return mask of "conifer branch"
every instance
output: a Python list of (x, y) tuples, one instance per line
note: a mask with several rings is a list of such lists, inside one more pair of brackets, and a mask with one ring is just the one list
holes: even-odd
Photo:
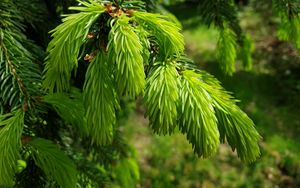
[(216, 115), (218, 119), (218, 126), (220, 133), (220, 139), (224, 144), (225, 138), (234, 151), (236, 149), (238, 155), (242, 161), (251, 162), (255, 161), (260, 155), (260, 151), (259, 147), (258, 142), (261, 138), (258, 132), (256, 131), (255, 126), (251, 119), (235, 104), (236, 100), (227, 92), (222, 88), (219, 81), (212, 76), (205, 72), (201, 70), (199, 77), (200, 80), (202, 80), (202, 86), (209, 94), (212, 97)]
[[(0, 48), (3, 53), (1, 56), (6, 62), (6, 63), (8, 70), (6, 70), (6, 72), (9, 71), (10, 73), (14, 78), (14, 79), (18, 85), (19, 89), (21, 93), (24, 97), (25, 104), (28, 101), (29, 97), (29, 95), (21, 77), (20, 76), (17, 72), (17, 69), (13, 62), (12, 62), (10, 54), (8, 51), (7, 47), (5, 46), (4, 39), (4, 35), (9, 35), (7, 32), (3, 31), (0, 28)], [(2, 74), (5, 75), (4, 70)], [(10, 35), (9, 39), (11, 37)], [(1, 61), (2, 63), (2, 60)]]
[(71, 71), (77, 67), (77, 60), (79, 53), (81, 45), (85, 42), (86, 38), (91, 26), (96, 20), (104, 11), (104, 7), (100, 4), (97, 3), (92, 0), (87, 2), (78, 1), (86, 7), (71, 7), (70, 10), (78, 10), (82, 12), (74, 14), (68, 15), (63, 19), (63, 23), (51, 31), (53, 38), (49, 44), (47, 49), (48, 55), (46, 58), (43, 81), (44, 88), (48, 89), (51, 94), (55, 91), (61, 92), (69, 89), (69, 82), (71, 75)]
[(245, 69), (248, 70), (252, 67), (252, 52), (249, 47), (249, 36), (243, 33), (243, 31), (239, 24), (239, 21), (237, 15), (237, 11), (233, 1), (231, 0), (205, 0), (199, 4), (199, 11), (204, 21), (208, 26), (213, 25), (220, 30), (220, 32), (217, 47), (217, 57), (221, 67), (226, 74), (231, 75), (235, 72), (235, 66), (237, 54), (237, 50), (238, 44), (241, 48), (241, 59), (243, 63)]
[(145, 92), (144, 99), (147, 109), (146, 115), (149, 116), (150, 123), (149, 124), (155, 133), (164, 135), (173, 133), (174, 129), (177, 124), (177, 111), (179, 96), (179, 88), (178, 90), (179, 82), (179, 75), (177, 72), (174, 62), (158, 62), (152, 69), (149, 74), (147, 79), (147, 83), (145, 88)]
[(252, 64), (253, 66), (252, 59), (252, 54), (254, 51), (254, 46), (253, 42), (248, 34), (247, 33), (244, 37), (243, 42), (243, 46), (240, 50), (240, 55), (242, 60), (243, 66), (246, 71), (251, 71), (252, 69)]
[(83, 94), (86, 113), (87, 125), (89, 133), (92, 139), (92, 142), (96, 144), (101, 146), (111, 144), (113, 137), (113, 129), (116, 123), (116, 111), (119, 107), (118, 99), (117, 98), (113, 81), (112, 70), (109, 66), (105, 52), (100, 50), (97, 55), (91, 63), (88, 68), (85, 81)]
[[(258, 143), (260, 141), (261, 137), (257, 131), (256, 132), (255, 126), (251, 119), (236, 105), (237, 100), (233, 98), (229, 92), (225, 91), (218, 80), (211, 75), (204, 71), (199, 70), (191, 65), (192, 61), (186, 58), (181, 58), (181, 62), (177, 65), (185, 68), (183, 69), (193, 69), (187, 71), (192, 73), (192, 77), (197, 83), (197, 87), (201, 87), (202, 90), (204, 90), (210, 99), (205, 101), (214, 107), (214, 114), (217, 118), (218, 131), (220, 135), (220, 140), (223, 144), (226, 140), (231, 147), (233, 151), (236, 150), (238, 155), (242, 161), (248, 162), (252, 162), (256, 160), (260, 155), (260, 151)], [(185, 109), (189, 109), (186, 106)], [(186, 71), (183, 71), (184, 74)]]
[(0, 187), (8, 187), (14, 185), (14, 176), (16, 172), (17, 168), (17, 161), (19, 157), (19, 153), (21, 146), (21, 137), (24, 124), (24, 112), (19, 109), (8, 114), (0, 115), (0, 171), (1, 172), (0, 179)]
[(179, 109), (180, 113), (179, 127), (182, 132), (186, 134), (187, 138), (192, 144), (195, 153), (197, 153), (199, 157), (209, 157), (217, 151), (217, 147), (219, 144), (219, 134), (217, 124), (217, 120), (212, 103), (213, 99), (209, 94), (203, 87), (198, 74), (193, 71), (189, 70), (185, 70), (182, 74), (181, 82), (180, 95), (180, 105)]
[(126, 188), (135, 187), (136, 183), (140, 178), (139, 167), (137, 163), (134, 159), (128, 158), (124, 158), (119, 161), (114, 169), (114, 174), (116, 175), (116, 179), (122, 187)]
[(143, 91), (145, 84), (145, 76), (143, 64), (143, 58), (142, 51), (143, 47), (138, 35), (135, 32), (133, 27), (129, 24), (130, 18), (123, 15), (119, 17), (112, 21), (113, 25), (111, 30), (109, 34), (109, 42), (108, 46), (109, 56), (110, 61), (116, 63), (115, 77), (118, 90), (119, 90), (120, 94), (124, 94), (133, 98), (139, 95)]
[(292, 41), (299, 50), (300, 48), (300, 13), (299, 9), (300, 7), (299, 3), (295, 0), (272, 0), (274, 9), (281, 19), (281, 23), (279, 27), (278, 34), (278, 35), (281, 40), (288, 41)]
[(221, 30), (220, 33), (219, 39), (217, 45), (217, 57), (220, 63), (221, 68), (225, 71), (224, 72), (230, 75), (232, 75), (235, 71), (235, 61), (237, 56), (236, 47), (237, 47), (236, 40), (236, 36), (234, 32), (230, 29), (229, 28), (225, 28)]
[(85, 112), (83, 102), (83, 98), (82, 93), (81, 93), (74, 88), (72, 88), (70, 93), (59, 93), (49, 94), (43, 97), (43, 101), (52, 105), (58, 114), (63, 119), (67, 122), (75, 126), (80, 134), (83, 136), (85, 136), (88, 134), (86, 118), (85, 117)]
[(0, 96), (4, 102), (8, 104), (13, 108), (21, 104), (25, 110), (30, 106), (30, 101), (32, 96), (39, 93), (41, 75), (40, 70), (37, 64), (33, 62), (35, 57), (35, 56), (26, 49), (23, 45), (25, 43), (32, 43), (26, 39), (22, 34), (19, 35), (8, 30), (10, 29), (4, 30), (0, 29), (0, 81), (1, 81), (0, 85), (1, 91)]
[(178, 57), (180, 57), (180, 56), (184, 49), (184, 43), (183, 36), (180, 32), (180, 28), (174, 23), (168, 20), (168, 17), (158, 14), (149, 13), (145, 12), (141, 12), (135, 11), (133, 15), (137, 22), (143, 26), (145, 30), (149, 31), (149, 34), (154, 37), (157, 41), (159, 46), (159, 55), (162, 61), (166, 60), (174, 55)]
[(59, 149), (55, 144), (48, 140), (40, 138), (34, 138), (27, 143), (27, 147), (29, 147), (32, 156), (37, 166), (43, 170), (45, 174), (49, 179), (53, 179), (57, 182), (59, 186), (69, 188), (74, 188), (77, 181), (77, 172), (76, 167), (70, 159), (61, 151)]

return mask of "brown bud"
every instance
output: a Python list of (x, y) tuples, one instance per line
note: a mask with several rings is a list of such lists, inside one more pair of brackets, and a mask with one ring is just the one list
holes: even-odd
[(115, 15), (116, 16), (118, 17), (122, 15), (123, 13), (124, 12), (120, 9), (118, 9)]
[(30, 136), (22, 136), (21, 141), (22, 145), (23, 145), (27, 144), (31, 139), (32, 141), (32, 137)]
[(92, 55), (86, 54), (84, 58), (85, 61), (91, 61), (94, 57)]
[(113, 6), (110, 4), (106, 6), (106, 12), (111, 13), (113, 12)]
[(89, 34), (88, 32), (87, 38), (89, 39), (93, 39), (95, 36), (96, 35), (92, 32), (90, 32)]

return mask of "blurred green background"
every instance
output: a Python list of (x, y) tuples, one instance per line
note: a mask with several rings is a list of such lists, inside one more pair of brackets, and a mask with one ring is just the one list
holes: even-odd
[(126, 139), (134, 146), (137, 151), (140, 168), (141, 180), (137, 187), (153, 188), (184, 187), (206, 188), (215, 187), (300, 187), (300, 99), (300, 62), (298, 52), (291, 44), (279, 41), (276, 35), (276, 25), (278, 21), (276, 17), (270, 16), (270, 12), (262, 7), (258, 3), (253, 6), (241, 7), (240, 16), (242, 28), (249, 33), (254, 41), (255, 49), (253, 56), (253, 72), (243, 72), (238, 61), (237, 72), (232, 76), (225, 76), (219, 68), (216, 58), (215, 51), (218, 35), (217, 31), (201, 24), (197, 11), (197, 7), (192, 4), (185, 3), (167, 7), (167, 9), (175, 15), (183, 25), (183, 32), (186, 43), (186, 52), (197, 64), (201, 68), (216, 76), (227, 90), (233, 92), (234, 96), (240, 100), (239, 106), (251, 117), (263, 138), (260, 144), (262, 155), (254, 164), (245, 164), (240, 161), (234, 152), (226, 145), (221, 145), (217, 154), (209, 159), (199, 159), (193, 153), (191, 146), (180, 133), (170, 136), (156, 136), (152, 134), (147, 121), (143, 116), (144, 111), (139, 104), (132, 108), (127, 124), (123, 129)]

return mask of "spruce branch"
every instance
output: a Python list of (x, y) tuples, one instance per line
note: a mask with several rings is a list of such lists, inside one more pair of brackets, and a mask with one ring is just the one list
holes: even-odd
[(220, 84), (220, 82), (211, 75), (203, 71), (201, 71), (199, 75), (199, 80), (201, 80), (203, 88), (207, 91), (212, 98), (216, 116), (218, 119), (218, 127), (220, 134), (220, 139), (223, 144), (226, 139), (232, 149), (237, 151), (238, 156), (240, 157), (242, 161), (251, 162), (255, 161), (260, 155), (260, 151), (258, 141), (262, 138), (256, 130), (255, 126), (251, 119), (234, 103), (238, 102), (228, 92), (224, 90)]
[(86, 76), (83, 93), (85, 109), (86, 111), (87, 127), (93, 143), (101, 146), (111, 144), (113, 137), (113, 129), (116, 123), (116, 111), (119, 107), (119, 103), (116, 95), (112, 72), (111, 68), (108, 63), (106, 53), (100, 50), (97, 55), (94, 59), (90, 64), (86, 73)]
[(174, 55), (178, 57), (180, 57), (180, 56), (184, 49), (184, 43), (183, 36), (180, 32), (180, 28), (174, 23), (168, 20), (168, 17), (158, 14), (149, 13), (145, 12), (141, 12), (135, 11), (134, 13), (133, 11), (133, 16), (137, 22), (143, 26), (145, 30), (147, 30), (151, 36), (152, 36), (157, 40), (159, 47), (159, 55), (162, 61), (166, 60)]
[[(215, 153), (220, 141), (227, 140), (233, 149), (237, 150), (239, 156), (245, 161), (253, 161), (259, 154), (259, 148), (257, 142), (259, 136), (254, 127), (253, 122), (235, 105), (235, 101), (230, 95), (222, 98), (221, 94), (228, 94), (214, 82), (205, 81), (202, 71), (185, 70), (185, 66), (189, 66), (187, 59), (181, 58), (184, 47), (183, 39), (179, 27), (165, 16), (123, 8), (122, 3), (117, 5), (111, 4), (105, 5), (104, 10), (109, 18), (104, 17), (100, 19), (102, 25), (107, 24), (102, 35), (97, 37), (89, 32), (90, 24), (87, 28), (77, 19), (72, 27), (65, 25), (68, 21), (57, 27), (65, 28), (64, 33), (59, 40), (69, 40), (68, 29), (77, 29), (77, 25), (86, 29), (84, 34), (80, 31), (77, 35), (75, 47), (77, 59), (80, 47), (83, 43), (85, 37), (103, 40), (106, 45), (92, 46), (93, 52), (84, 58), (90, 62), (86, 75), (83, 91), (84, 107), (88, 133), (94, 143), (99, 146), (110, 145), (113, 140), (113, 134), (116, 121), (116, 112), (119, 108), (119, 103), (117, 93), (134, 98), (142, 92), (145, 86), (144, 100), (147, 107), (147, 116), (149, 116), (151, 128), (158, 134), (171, 134), (178, 123), (180, 131), (187, 135), (187, 139), (191, 142), (195, 152), (200, 157), (208, 157)], [(224, 62), (224, 69), (231, 74), (234, 70), (234, 65), (238, 40), (239, 27), (235, 27), (221, 16), (223, 20), (218, 45), (218, 58)], [(67, 114), (64, 105), (68, 106), (72, 102), (66, 96), (50, 95), (50, 101), (55, 107), (58, 113)], [(247, 44), (241, 53), (249, 63), (252, 46), (245, 36), (243, 44)], [(78, 7), (72, 9), (82, 11), (75, 16), (90, 15), (92, 10), (86, 8), (91, 2), (81, 2), (86, 7)], [(99, 26), (93, 23), (99, 13), (95, 13), (95, 17), (91, 16), (89, 23), (96, 27)], [(144, 65), (147, 65), (147, 77), (145, 81)], [(72, 116), (67, 121), (75, 123), (76, 118)], [(73, 113), (78, 115), (83, 111), (73, 111)], [(67, 70), (70, 64), (63, 64)], [(91, 7), (96, 6), (97, 2), (93, 2)], [(63, 98), (67, 101), (58, 104)], [(71, 15), (67, 18), (74, 21)], [(62, 74), (58, 70), (57, 75)], [(77, 63), (71, 65), (76, 67)], [(230, 132), (229, 129), (237, 131)], [(54, 33), (59, 33), (57, 29)], [(68, 82), (69, 77), (65, 77)]]
[(299, 10), (300, 6), (298, 1), (294, 0), (273, 0), (273, 7), (276, 13), (280, 16), (281, 20), (281, 24), (280, 24), (278, 32), (278, 36), (281, 40), (293, 42), (298, 49), (300, 49), (300, 15), (299, 17), (300, 12)]
[(236, 8), (232, 0), (203, 0), (199, 5), (199, 11), (205, 23), (209, 26), (213, 24), (218, 27), (222, 29), (227, 26), (223, 24), (225, 24), (229, 23), (237, 19), (236, 14)]
[(90, 29), (92, 25), (97, 19), (104, 11), (104, 7), (92, 0), (87, 1), (89, 2), (78, 1), (85, 6), (83, 7), (71, 7), (70, 10), (76, 10), (81, 12), (74, 14), (67, 15), (62, 21), (64, 22), (51, 31), (53, 38), (49, 44), (47, 49), (48, 55), (46, 58), (43, 80), (43, 84), (46, 89), (51, 93), (55, 91), (61, 92), (69, 89), (70, 85), (69, 82), (71, 75), (71, 71), (77, 67), (77, 59), (79, 55), (80, 48), (84, 43)]
[(86, 136), (88, 134), (86, 118), (85, 117), (85, 111), (83, 103), (83, 95), (79, 91), (74, 88), (72, 88), (69, 93), (57, 93), (49, 94), (43, 97), (43, 101), (52, 105), (60, 117), (70, 124), (74, 125), (82, 136)]
[(136, 184), (138, 180), (140, 180), (139, 166), (138, 165), (136, 160), (129, 158), (123, 158), (125, 159), (121, 159), (114, 168), (113, 170), (116, 177), (116, 179), (121, 186), (125, 188), (135, 187)]
[(279, 38), (280, 39), (284, 41), (291, 41), (295, 44), (296, 48), (300, 49), (300, 19), (298, 18), (292, 18), (291, 20), (283, 19), (280, 25), (277, 33)]
[[(188, 59), (182, 57), (181, 60), (183, 62), (178, 62), (178, 66), (183, 66), (185, 70), (187, 68), (193, 70), (188, 70), (188, 72), (194, 80), (196, 88), (200, 88), (205, 92), (207, 96), (210, 100), (204, 100), (213, 107), (213, 114), (217, 119), (217, 125), (218, 133), (220, 136), (220, 140), (223, 144), (226, 140), (231, 147), (234, 152), (236, 150), (239, 157), (243, 161), (248, 162), (252, 162), (256, 160), (260, 155), (260, 151), (258, 143), (260, 141), (261, 137), (257, 131), (256, 132), (255, 126), (251, 119), (236, 105), (237, 100), (233, 98), (229, 92), (225, 91), (218, 80), (211, 75), (204, 71), (201, 71), (189, 64), (193, 62)], [(197, 152), (194, 145), (198, 144), (199, 150), (204, 150), (201, 148), (205, 147), (202, 142), (192, 142), (195, 152)], [(186, 106), (183, 106), (182, 113), (185, 110), (190, 109)], [(183, 75), (187, 73), (187, 69), (182, 72)], [(190, 117), (191, 121), (193, 116), (189, 115), (186, 119)], [(191, 140), (191, 138), (187, 135), (187, 139)], [(206, 122), (206, 125), (209, 125), (209, 122)], [(182, 102), (180, 104), (188, 104)], [(208, 136), (210, 134), (204, 133)], [(191, 109), (195, 109), (194, 107)], [(194, 134), (196, 133), (194, 130)]]
[(193, 147), (195, 153), (197, 153), (199, 157), (209, 157), (217, 151), (217, 147), (219, 144), (219, 134), (217, 124), (217, 120), (212, 103), (212, 98), (207, 91), (203, 88), (202, 84), (199, 80), (199, 75), (193, 71), (189, 70), (182, 71), (181, 86), (179, 93), (180, 99), (179, 113), (180, 111), (179, 127), (182, 132), (186, 134), (187, 139), (189, 140)]
[(36, 57), (23, 46), (31, 44), (31, 41), (28, 41), (23, 34), (19, 34), (8, 30), (10, 29), (4, 30), (0, 29), (0, 79), (1, 83), (0, 85), (1, 91), (0, 96), (4, 102), (8, 104), (13, 108), (19, 105), (23, 105), (25, 110), (31, 106), (31, 102), (32, 96), (40, 94), (39, 90), (40, 88), (41, 73), (40, 69), (36, 63), (34, 62)]
[(217, 57), (220, 63), (220, 65), (224, 72), (230, 75), (232, 75), (235, 71), (235, 61), (237, 56), (237, 52), (236, 36), (234, 32), (230, 29), (229, 28), (225, 28), (221, 30), (220, 33), (217, 45)]
[(144, 98), (145, 104), (147, 108), (146, 116), (148, 116), (150, 121), (150, 126), (156, 134), (164, 134), (164, 135), (173, 133), (174, 129), (177, 124), (177, 111), (179, 96), (179, 75), (176, 69), (174, 62), (158, 62), (151, 70), (148, 76), (146, 85), (145, 90)]
[[(9, 55), (12, 53), (9, 53), (7, 48), (4, 42), (4, 35), (8, 35), (8, 38), (12, 38), (12, 36), (9, 36), (9, 33), (0, 29), (0, 39), (1, 57), (1, 61), (2, 63), (4, 59), (6, 62), (6, 67), (8, 70), (2, 72), (4, 78), (5, 77), (10, 77), (8, 76), (9, 75), (5, 76), (5, 72), (10, 72), (17, 84), (18, 84), (19, 90), (24, 97), (24, 101), (28, 101), (29, 95), (21, 77), (20, 76), (17, 72), (17, 68), (16, 67), (12, 61), (12, 57)], [(10, 104), (12, 104), (11, 101)]]
[(21, 146), (21, 137), (24, 124), (24, 113), (20, 108), (8, 114), (0, 115), (0, 173), (1, 171), (0, 180), (0, 187), (6, 187), (14, 185), (14, 176), (16, 172), (17, 168), (17, 161), (19, 158), (19, 153)]
[(232, 0), (205, 0), (199, 4), (199, 12), (200, 12), (204, 22), (209, 26), (214, 25), (220, 32), (218, 41), (217, 46), (217, 57), (221, 68), (226, 74), (231, 75), (235, 72), (235, 67), (237, 52), (236, 53), (238, 45), (241, 49), (241, 59), (246, 70), (250, 70), (252, 66), (252, 54), (251, 47), (249, 42), (250, 40), (249, 36), (244, 33), (239, 23), (239, 20), (237, 16), (237, 9)]
[(76, 167), (73, 163), (55, 144), (48, 140), (41, 138), (34, 138), (28, 142), (26, 146), (30, 149), (32, 156), (37, 166), (42, 169), (47, 177), (54, 180), (62, 187), (71, 188), (75, 187), (77, 180), (77, 172)]
[(143, 91), (145, 84), (145, 76), (143, 64), (143, 47), (138, 35), (135, 32), (134, 28), (129, 24), (130, 18), (123, 15), (112, 20), (112, 28), (109, 34), (109, 39), (108, 50), (110, 62), (116, 62), (115, 78), (117, 86), (119, 93), (134, 98), (139, 95)]
[(242, 60), (243, 66), (246, 71), (251, 71), (252, 69), (252, 64), (253, 66), (252, 59), (252, 54), (254, 51), (254, 46), (253, 42), (251, 38), (247, 33), (244, 37), (243, 42), (243, 46), (240, 50), (239, 55), (242, 57), (240, 57)]

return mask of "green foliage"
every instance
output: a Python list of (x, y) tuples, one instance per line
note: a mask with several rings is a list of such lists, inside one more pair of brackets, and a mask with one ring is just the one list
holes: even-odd
[(101, 5), (91, 0), (87, 2), (78, 1), (85, 6), (83, 7), (71, 7), (70, 10), (78, 10), (82, 12), (74, 14), (68, 15), (63, 19), (63, 23), (51, 31), (53, 38), (49, 44), (47, 49), (48, 55), (46, 59), (44, 73), (43, 82), (43, 86), (52, 93), (55, 91), (60, 92), (69, 89), (69, 82), (71, 75), (71, 71), (75, 68), (77, 68), (77, 64), (80, 48), (84, 43), (91, 26), (96, 20), (104, 11), (104, 7)]
[(144, 99), (147, 109), (146, 115), (149, 116), (150, 123), (149, 124), (155, 133), (162, 134), (171, 134), (177, 124), (177, 108), (179, 96), (179, 88), (178, 90), (179, 82), (179, 75), (175, 67), (174, 62), (160, 62), (155, 65), (150, 72), (147, 79), (147, 83), (145, 88), (145, 92)]
[(278, 35), (281, 40), (294, 42), (295, 46), (299, 49), (300, 49), (300, 24), (299, 9), (300, 5), (298, 1), (294, 0), (272, 0), (274, 9), (281, 19), (281, 23), (278, 31)]
[(245, 35), (243, 41), (243, 46), (240, 51), (240, 55), (242, 60), (243, 66), (246, 71), (251, 71), (252, 69), (252, 64), (253, 66), (252, 59), (252, 54), (254, 51), (254, 45), (252, 40), (249, 35)]
[(130, 97), (134, 98), (140, 94), (143, 90), (145, 83), (145, 76), (143, 64), (143, 58), (142, 53), (143, 47), (138, 35), (134, 32), (134, 28), (129, 24), (130, 18), (125, 16), (121, 16), (112, 21), (112, 28), (109, 35), (109, 42), (108, 46), (109, 52), (109, 56), (112, 62), (116, 62), (116, 67), (115, 76), (117, 87), (120, 93)]
[[(177, 62), (176, 58), (180, 58), (184, 48), (183, 38), (178, 27), (165, 16), (133, 10), (119, 9), (122, 3), (105, 7), (106, 16), (111, 16), (110, 20), (104, 16), (100, 20), (108, 24), (107, 28), (102, 28), (105, 32), (100, 35), (94, 32), (93, 40), (103, 40), (95, 43), (101, 46), (92, 46), (91, 62), (86, 73), (85, 82), (83, 90), (85, 113), (88, 131), (93, 143), (101, 146), (111, 144), (116, 120), (116, 111), (119, 107), (116, 91), (120, 94), (133, 98), (139, 95), (145, 87), (144, 97), (150, 122), (150, 126), (156, 134), (171, 134), (178, 123), (181, 131), (187, 135), (187, 139), (192, 143), (195, 152), (201, 157), (209, 157), (215, 152), (219, 143), (218, 121), (215, 112), (213, 98), (214, 93), (208, 93), (205, 83), (199, 80), (200, 75), (192, 71), (179, 71), (182, 67), (181, 61)], [(236, 57), (236, 37), (235, 32), (225, 25), (225, 19), (220, 35), (218, 46), (219, 50), (218, 57), (223, 63), (226, 71), (231, 74), (234, 70), (234, 64)], [(252, 161), (256, 156), (249, 156), (243, 148), (239, 146), (238, 139), (230, 143), (238, 148), (239, 155), (246, 160)], [(249, 124), (245, 119), (238, 118), (238, 122), (233, 126), (239, 126), (244, 123)], [(144, 63), (150, 71), (145, 82)], [(256, 145), (258, 140), (254, 137), (253, 140), (246, 138), (246, 144), (251, 141)], [(66, 21), (56, 29), (64, 28), (66, 33), (71, 28), (63, 27)], [(245, 130), (243, 128), (236, 136), (241, 137)], [(234, 116), (231, 107), (225, 111)], [(68, 36), (61, 35), (60, 40), (67, 40)], [(74, 8), (80, 11), (85, 11), (85, 8)], [(50, 45), (56, 40), (55, 35)], [(82, 12), (74, 15), (82, 15)], [(251, 49), (245, 49), (248, 53)], [(99, 37), (106, 37), (106, 39), (98, 38)], [(150, 56), (147, 52), (151, 50)]]
[(237, 55), (236, 49), (237, 47), (236, 40), (236, 36), (234, 32), (230, 29), (229, 28), (225, 28), (220, 31), (219, 39), (217, 45), (217, 57), (220, 63), (220, 65), (224, 72), (230, 75), (232, 75), (235, 71), (235, 62)]
[(232, 0), (226, 0), (228, 1), (220, 0), (212, 1), (206, 0), (199, 4), (199, 11), (204, 22), (206, 24), (209, 26), (213, 24), (217, 28), (220, 30), (220, 33), (217, 45), (217, 57), (221, 68), (226, 74), (231, 75), (236, 71), (235, 66), (237, 54), (237, 50), (238, 44), (243, 49), (242, 58), (244, 65), (247, 65), (246, 69), (252, 66), (248, 64), (252, 62), (250, 51), (246, 48), (248, 48), (246, 41), (244, 44), (244, 41), (240, 42), (243, 35), (243, 32), (239, 24), (239, 21), (237, 17), (237, 10)]
[(187, 133), (187, 139), (192, 143), (194, 151), (198, 154), (199, 157), (208, 157), (215, 153), (217, 149), (219, 142), (219, 133), (217, 127), (217, 121), (212, 104), (212, 98), (203, 87), (199, 79), (199, 75), (192, 71), (187, 70), (183, 72), (182, 81), (180, 91), (180, 107), (179, 107), (181, 114), (179, 126), (183, 133)]
[(22, 19), (31, 26), (34, 27), (36, 27), (35, 23), (41, 23), (41, 22), (46, 15), (45, 13), (46, 9), (45, 4), (42, 3), (38, 0), (25, 0), (27, 1), (21, 0), (15, 0), (14, 2), (17, 8), (22, 15)]
[(175, 55), (179, 57), (182, 52), (183, 52), (184, 48), (184, 42), (182, 34), (179, 31), (180, 29), (175, 23), (168, 21), (168, 17), (157, 14), (150, 13), (144, 12), (137, 12), (137, 11), (133, 13), (134, 17), (140, 25), (141, 24), (147, 30), (149, 30), (150, 35), (156, 38), (159, 48), (159, 54), (162, 61), (163, 61), (172, 56)]
[(90, 64), (86, 73), (86, 77), (85, 82), (83, 96), (84, 94), (84, 103), (86, 111), (87, 126), (88, 130), (93, 142), (100, 146), (104, 145), (111, 144), (113, 137), (113, 129), (116, 123), (116, 111), (119, 107), (119, 105), (114, 87), (112, 72), (111, 68), (108, 63), (106, 54), (101, 50)]
[(248, 162), (253, 162), (260, 155), (260, 151), (259, 147), (256, 143), (260, 140), (261, 137), (255, 129), (254, 124), (250, 118), (235, 104), (235, 101), (231, 95), (223, 89), (218, 80), (217, 80), (212, 76), (208, 74), (203, 72), (201, 78), (206, 84), (204, 85), (206, 90), (213, 99), (213, 104), (218, 121), (218, 126), (220, 133), (220, 140), (224, 143), (226, 139), (233, 150), (237, 149), (237, 153), (241, 160)]
[[(73, 88), (72, 90), (71, 88), (71, 93), (59, 93), (49, 94), (43, 97), (43, 101), (52, 105), (56, 111), (60, 116), (63, 119), (67, 122), (77, 127), (78, 132), (84, 136), (86, 136), (88, 132), (87, 127), (87, 123), (85, 118), (85, 111), (83, 103), (83, 98), (82, 93), (81, 93), (77, 90)], [(72, 106), (72, 108), (69, 107)]]
[[(107, 178), (106, 169), (111, 172), (122, 187), (132, 187), (140, 179), (137, 162), (130, 157), (124, 144), (118, 140), (117, 112), (120, 108), (119, 99), (124, 96), (133, 99), (143, 93), (151, 128), (156, 134), (171, 134), (177, 128), (186, 135), (199, 157), (208, 157), (215, 153), (220, 142), (226, 139), (244, 161), (254, 161), (259, 153), (258, 141), (259, 137), (252, 122), (235, 104), (233, 99), (218, 85), (217, 81), (206, 81), (205, 73), (191, 71), (187, 61), (181, 58), (184, 50), (184, 43), (179, 24), (172, 17), (145, 12), (145, 4), (140, 1), (78, 1), (80, 5), (69, 9), (78, 13), (66, 15), (61, 24), (51, 31), (53, 37), (48, 46), (43, 78), (40, 75), (39, 66), (35, 63), (44, 53), (22, 34), (24, 30), (22, 14), (11, 1), (5, 0), (0, 5), (0, 26), (0, 113), (6, 115), (0, 115), (0, 152), (1, 156), (0, 167), (1, 172), (0, 183), (13, 185), (21, 141), (24, 146), (22, 155), (29, 164), (19, 171), (28, 173), (32, 169), (41, 169), (48, 178), (48, 185), (56, 182), (60, 187), (74, 187), (76, 183), (87, 185), (102, 185), (98, 177)], [(229, 19), (221, 16), (216, 19), (224, 19), (219, 26), (221, 32), (218, 47), (220, 52), (219, 57), (226, 65), (225, 69), (232, 74), (236, 54), (237, 41), (240, 36), (238, 29), (229, 23)], [(66, 155), (58, 149), (58, 145), (63, 146), (78, 164), (80, 174), (77, 178), (77, 168)], [(251, 45), (244, 48), (246, 60), (250, 59)], [(37, 21), (32, 17), (25, 16), (30, 25)], [(76, 126), (76, 133), (69, 131), (69, 124)], [(39, 137), (55, 139), (55, 144)], [(82, 64), (78, 65), (78, 61), (83, 59), (82, 54), (87, 54)], [(92, 138), (90, 139), (78, 139), (73, 135)], [(71, 87), (74, 82), (78, 90)], [(112, 164), (117, 165), (113, 172)], [(42, 79), (44, 91), (41, 86)]]
[[(17, 11), (16, 17), (9, 17), (6, 19), (0, 19), (0, 26), (2, 26), (0, 29), (0, 87), (1, 91), (0, 96), (4, 103), (10, 105), (11, 107), (15, 107), (21, 104), (27, 104), (29, 101), (32, 95), (39, 93), (41, 73), (40, 69), (35, 62), (36, 56), (31, 52), (26, 47), (38, 48), (30, 42), (21, 32), (22, 27), (21, 20)], [(16, 7), (12, 4), (6, 8), (5, 3), (0, 2), (0, 9), (3, 4), (7, 12), (0, 13), (0, 18), (6, 18), (9, 11), (15, 11)]]
[(61, 151), (59, 149), (55, 144), (48, 140), (40, 138), (34, 138), (28, 142), (28, 147), (30, 148), (31, 154), (37, 166), (43, 170), (46, 175), (49, 179), (53, 179), (62, 187), (70, 188), (75, 186), (77, 179), (77, 172), (76, 167), (70, 159)]
[(283, 20), (279, 28), (278, 32), (278, 36), (281, 40), (288, 41), (293, 41), (295, 45), (299, 50), (300, 48), (300, 20), (297, 16), (297, 18), (293, 18), (290, 20)]
[(227, 23), (232, 23), (233, 21), (237, 19), (236, 16), (236, 8), (232, 0), (212, 0), (214, 1), (209, 0), (205, 0), (200, 3), (199, 4), (199, 11), (201, 14), (201, 16), (205, 23), (209, 26), (213, 24), (218, 27), (223, 28), (227, 26), (223, 25)]
[(128, 188), (135, 187), (136, 183), (136, 182), (140, 180), (140, 177), (139, 168), (136, 160), (129, 158), (124, 158), (119, 161), (114, 169), (114, 173), (118, 182), (121, 187)]
[(15, 110), (8, 114), (0, 115), (0, 154), (1, 158), (0, 163), (0, 173), (1, 171), (0, 180), (0, 187), (6, 187), (14, 185), (14, 176), (17, 171), (17, 160), (20, 158), (19, 154), (21, 147), (21, 140), (22, 132), (24, 124), (24, 112), (20, 110)]

